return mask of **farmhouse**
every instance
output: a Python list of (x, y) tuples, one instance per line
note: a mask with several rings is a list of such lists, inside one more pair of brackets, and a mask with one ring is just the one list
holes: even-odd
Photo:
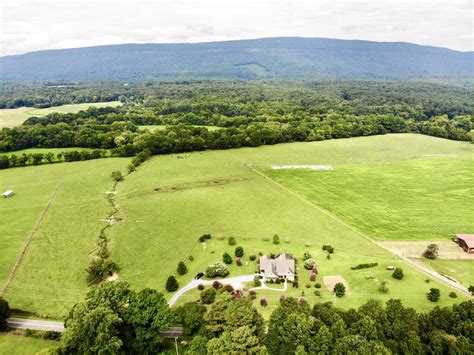
[(474, 234), (457, 234), (455, 237), (454, 241), (459, 244), (460, 247), (463, 248), (466, 253), (470, 254), (474, 254)]
[(9, 198), (13, 196), (14, 194), (15, 193), (11, 190), (8, 190), (6, 191), (1, 195), (5, 198)]
[(295, 273), (295, 261), (293, 257), (285, 253), (281, 253), (276, 258), (272, 258), (268, 255), (264, 255), (261, 257), (259, 262), (260, 266), (260, 272), (265, 278), (270, 279), (274, 279), (285, 278), (290, 281), (294, 281)]

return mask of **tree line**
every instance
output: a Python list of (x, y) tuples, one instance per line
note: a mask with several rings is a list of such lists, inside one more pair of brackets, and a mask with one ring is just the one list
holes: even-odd
[[(60, 348), (55, 352), (62, 354), (102, 353), (151, 354), (173, 351), (175, 344), (164, 339), (163, 332), (173, 326), (182, 325), (185, 341), (180, 343), (181, 352), (191, 354), (384, 354), (472, 354), (474, 350), (474, 304), (472, 300), (448, 307), (436, 307), (425, 313), (419, 313), (412, 308), (405, 307), (400, 300), (389, 299), (384, 306), (380, 301), (370, 300), (356, 309), (341, 310), (329, 302), (311, 305), (303, 298), (297, 299), (283, 296), (266, 323), (253, 304), (254, 294), (245, 296), (240, 293), (230, 292), (227, 287), (212, 288), (216, 300), (210, 307), (199, 301), (186, 303), (177, 308), (169, 309), (163, 294), (152, 289), (132, 290), (126, 282), (106, 282), (90, 289), (84, 301), (75, 305), (65, 320), (65, 331), (62, 335)], [(9, 317), (8, 304), (0, 299), (0, 316)], [(0, 319), (0, 325), (5, 325), (4, 320)]]

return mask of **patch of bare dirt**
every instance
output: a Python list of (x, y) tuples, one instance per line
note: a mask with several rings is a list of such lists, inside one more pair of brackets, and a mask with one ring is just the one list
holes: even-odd
[(454, 242), (449, 241), (438, 241), (432, 242), (428, 241), (412, 242), (392, 242), (387, 241), (385, 242), (381, 242), (384, 246), (390, 249), (395, 254), (414, 259), (422, 258), (422, 255), (430, 243), (431, 244), (436, 244), (439, 248), (439, 252), (438, 259), (455, 260), (459, 259), (468, 260), (474, 260), (474, 255), (465, 253), (463, 249)]
[(349, 286), (347, 282), (342, 276), (338, 275), (333, 275), (335, 276), (324, 276), (323, 278), (323, 282), (326, 287), (328, 291), (333, 292), (334, 288), (335, 285), (340, 282), (341, 283), (345, 286), (346, 290), (346, 295), (349, 295), (351, 292)]
[(209, 187), (227, 185), (227, 184), (236, 183), (249, 180), (246, 178), (242, 177), (240, 178), (214, 179), (210, 180), (190, 182), (171, 186), (156, 187), (153, 191), (161, 193), (174, 192), (197, 188)]

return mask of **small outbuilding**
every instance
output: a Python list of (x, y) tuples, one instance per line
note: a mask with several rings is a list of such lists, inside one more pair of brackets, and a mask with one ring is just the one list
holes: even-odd
[(9, 198), (13, 196), (14, 194), (15, 193), (11, 190), (8, 190), (6, 191), (1, 195), (5, 198)]
[(457, 234), (454, 240), (466, 253), (470, 254), (474, 254), (474, 234)]

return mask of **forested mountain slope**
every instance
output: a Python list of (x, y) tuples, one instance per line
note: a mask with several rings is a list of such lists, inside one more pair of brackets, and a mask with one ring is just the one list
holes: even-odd
[(210, 78), (247, 79), (264, 78), (302, 79), (307, 78), (384, 78), (431, 77), (435, 76), (464, 77), (473, 75), (474, 52), (461, 52), (448, 49), (397, 42), (375, 42), (355, 40), (339, 40), (335, 39), (282, 37), (278, 38), (201, 43), (163, 44), (135, 44), (113, 45), (71, 49), (40, 51), (0, 58), (0, 81), (24, 82), (39, 81), (79, 81), (165, 79)]

